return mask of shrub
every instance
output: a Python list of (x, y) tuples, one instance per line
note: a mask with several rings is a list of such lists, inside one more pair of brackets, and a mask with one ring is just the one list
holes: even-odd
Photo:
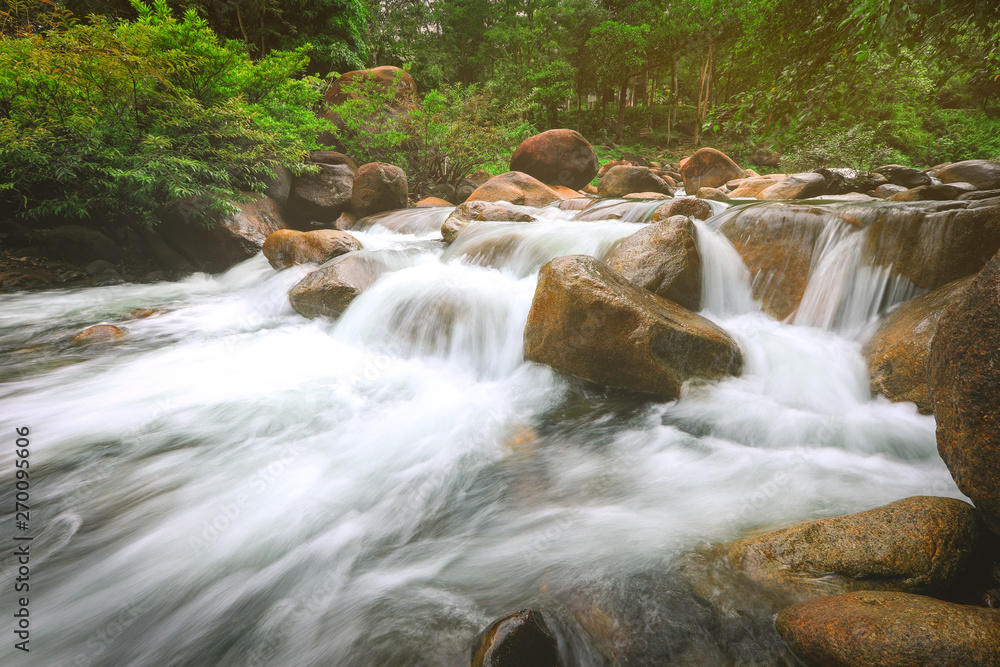
[(67, 22), (43, 33), (22, 33), (0, 39), (0, 203), (25, 220), (51, 217), (154, 223), (157, 208), (190, 197), (200, 197), (217, 213), (233, 210), (229, 199), (240, 189), (261, 190), (277, 164), (299, 171), (317, 133), (328, 125), (310, 111), (320, 95), (319, 80), (292, 78), (308, 64), (304, 51), (276, 52), (258, 62), (251, 61), (238, 43), (219, 41), (205, 21), (192, 11), (174, 19), (164, 0), (156, 0), (151, 8), (133, 0), (139, 18), (112, 24), (96, 16), (87, 26)]

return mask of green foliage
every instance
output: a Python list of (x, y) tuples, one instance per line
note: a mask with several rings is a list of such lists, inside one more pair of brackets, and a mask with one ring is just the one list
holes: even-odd
[(881, 165), (897, 162), (907, 162), (906, 158), (880, 140), (883, 135), (884, 125), (873, 127), (860, 124), (841, 130), (826, 130), (818, 128), (801, 142), (794, 150), (786, 153), (782, 158), (781, 164), (782, 170), (790, 173), (813, 170), (824, 167), (847, 167), (867, 172)]
[(277, 164), (298, 170), (317, 133), (326, 126), (310, 112), (319, 97), (320, 81), (292, 77), (306, 65), (305, 47), (295, 52), (277, 52), (262, 61), (251, 62), (238, 44), (220, 41), (204, 20), (191, 10), (177, 20), (163, 0), (150, 7), (134, 1), (138, 19), (113, 25), (96, 16), (90, 24), (0, 40), (0, 201), (22, 218), (43, 218), (49, 216), (152, 222), (157, 208), (188, 197), (202, 197), (217, 213), (230, 209), (229, 198), (240, 189), (261, 190)]
[(452, 85), (428, 92), (421, 103), (404, 110), (393, 107), (393, 88), (362, 77), (344, 87), (350, 98), (336, 108), (342, 128), (337, 139), (358, 164), (379, 161), (394, 164), (405, 169), (412, 190), (417, 191), (433, 183), (456, 184), (473, 171), (507, 161), (514, 147), (535, 130), (523, 120), (524, 105), (502, 103), (490, 90), (477, 86)]

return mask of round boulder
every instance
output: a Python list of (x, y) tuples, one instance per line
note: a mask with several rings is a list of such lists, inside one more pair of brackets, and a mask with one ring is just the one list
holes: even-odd
[(384, 211), (406, 208), (408, 204), (408, 186), (406, 174), (401, 168), (387, 163), (376, 162), (363, 165), (354, 176), (351, 199), (353, 212), (358, 219)]
[(317, 164), (317, 171), (300, 174), (294, 180), (287, 207), (288, 216), (291, 223), (298, 228), (307, 228), (311, 222), (332, 223), (344, 212), (351, 208), (355, 170), (346, 164)]
[(797, 604), (782, 611), (777, 618), (778, 633), (805, 664), (838, 667), (896, 667), (901, 665), (1000, 666), (1000, 614), (996, 610), (956, 604), (922, 596), (903, 593), (864, 591), (829, 597)]
[(515, 151), (511, 159), (509, 169), (526, 173), (549, 185), (558, 185), (577, 190), (588, 184), (598, 173), (598, 161), (592, 146), (579, 132), (567, 129), (553, 129), (533, 136), (522, 142)]
[(506, 201), (510, 203), (527, 206), (540, 207), (568, 198), (561, 195), (534, 177), (519, 171), (512, 171), (494, 177), (478, 187), (468, 196), (467, 201)]
[(988, 160), (968, 160), (950, 164), (937, 172), (936, 177), (943, 183), (969, 182), (980, 190), (987, 190), (1000, 189), (1000, 161)]
[(307, 232), (286, 229), (277, 231), (268, 236), (263, 245), (263, 253), (273, 268), (280, 270), (299, 264), (308, 263), (323, 263), (329, 260), (352, 251), (360, 250), (363, 246), (355, 237), (343, 231), (326, 229)]
[(117, 342), (125, 337), (126, 332), (117, 326), (104, 324), (89, 327), (80, 332), (73, 337), (70, 342), (76, 346), (99, 344), (109, 344)]
[(930, 177), (925, 172), (908, 167), (893, 164), (877, 167), (874, 172), (884, 175), (889, 183), (901, 186), (907, 189), (911, 189), (923, 185), (928, 185), (932, 182)]
[(351, 302), (388, 270), (386, 262), (377, 255), (367, 252), (363, 252), (345, 256), (309, 274), (293, 287), (289, 294), (289, 300), (295, 311), (306, 317), (313, 318), (323, 316), (335, 318), (342, 314)]
[(786, 179), (780, 181), (760, 191), (756, 196), (759, 200), (779, 200), (806, 199), (826, 194), (827, 181), (820, 173), (808, 172), (789, 175)]
[(650, 219), (653, 223), (662, 221), (677, 215), (682, 215), (702, 220), (706, 220), (712, 217), (712, 210), (711, 206), (700, 200), (687, 197), (678, 197), (663, 204), (654, 211)]
[(598, 185), (598, 192), (602, 197), (619, 198), (631, 193), (642, 192), (655, 192), (668, 195), (672, 195), (669, 185), (647, 167), (643, 167), (627, 165), (618, 165), (609, 169), (601, 179)]
[(685, 192), (690, 194), (695, 193), (702, 187), (718, 188), (724, 185), (729, 181), (740, 177), (743, 171), (733, 160), (720, 151), (710, 148), (701, 148), (683, 162), (680, 172), (684, 182)]
[(472, 647), (471, 667), (559, 667), (563, 664), (560, 659), (555, 636), (539, 612), (526, 608), (495, 621), (478, 635)]

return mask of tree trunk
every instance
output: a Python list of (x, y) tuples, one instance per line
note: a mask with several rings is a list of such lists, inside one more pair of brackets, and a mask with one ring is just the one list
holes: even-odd
[(616, 137), (615, 142), (621, 144), (623, 139), (624, 127), (624, 120), (626, 100), (628, 88), (628, 79), (626, 79), (620, 89), (619, 94), (619, 99), (616, 129)]
[(707, 114), (708, 99), (709, 91), (709, 73), (712, 61), (712, 57), (713, 45), (710, 45), (701, 70), (701, 75), (699, 85), (699, 91), (696, 110), (695, 141), (696, 146), (700, 145), (701, 131), (701, 126)]

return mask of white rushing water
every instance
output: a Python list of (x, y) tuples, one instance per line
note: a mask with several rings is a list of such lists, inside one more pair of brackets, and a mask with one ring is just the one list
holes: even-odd
[[(472, 638), (493, 618), (531, 605), (553, 610), (573, 635), (577, 608), (630, 608), (637, 618), (686, 619), (693, 612), (662, 597), (627, 594), (638, 573), (668, 573), (675, 558), (700, 545), (736, 538), (753, 529), (867, 509), (913, 494), (960, 496), (936, 451), (933, 418), (918, 415), (914, 406), (871, 397), (859, 341), (836, 324), (871, 319), (872, 306), (826, 305), (810, 291), (795, 326), (762, 315), (749, 294), (747, 270), (724, 238), (698, 223), (704, 269), (705, 313), (737, 338), (747, 363), (744, 375), (716, 383), (689, 383), (678, 402), (652, 403), (600, 393), (521, 358), (521, 340), (539, 266), (557, 255), (602, 253), (642, 223), (570, 219), (578, 212), (544, 209), (537, 224), (485, 225), (444, 252), (432, 225), (410, 211), (400, 226), (378, 223), (358, 235), (369, 251), (402, 252), (409, 258), (352, 303), (339, 321), (304, 319), (292, 310), (285, 295), (313, 266), (274, 272), (260, 255), (218, 276), (196, 275), (181, 282), (0, 295), (0, 420), (8, 444), (0, 450), (0, 488), (6, 513), (13, 507), (14, 427), (30, 426), (32, 486), (31, 654), (6, 652), (4, 665), (465, 665)], [(71, 347), (67, 340), (78, 330), (100, 322), (117, 323), (128, 335), (115, 347)], [(12, 587), (10, 514), (3, 514), (2, 587)], [(606, 664), (600, 649), (577, 648), (579, 664)], [(854, 290), (860, 293), (886, 276), (853, 272)], [(151, 318), (126, 319), (134, 308), (160, 308)], [(848, 268), (833, 264), (813, 269), (820, 277)], [(654, 636), (643, 647), (646, 657), (658, 651)]]

